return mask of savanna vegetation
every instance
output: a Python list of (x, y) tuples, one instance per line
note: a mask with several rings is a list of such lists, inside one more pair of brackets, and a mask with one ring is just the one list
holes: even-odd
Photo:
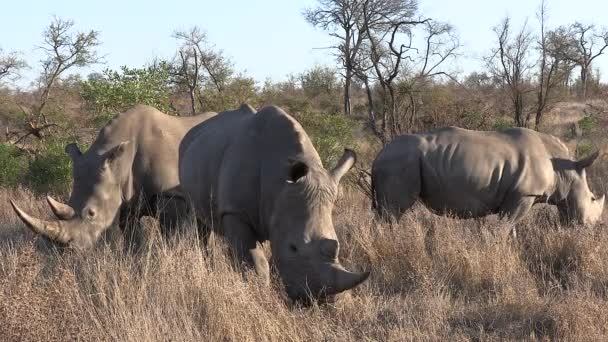
[[(499, 130), (517, 125), (560, 136), (577, 158), (600, 149), (601, 157), (587, 173), (594, 193), (608, 192), (608, 138), (604, 129), (608, 126), (608, 84), (603, 83), (594, 62), (608, 54), (608, 31), (594, 23), (571, 22), (554, 27), (547, 26), (547, 5), (543, 2), (526, 26), (515, 27), (509, 17), (496, 23), (482, 69), (469, 74), (454, 73), (451, 62), (461, 57), (463, 49), (452, 26), (424, 16), (414, 0), (373, 1), (319, 0), (315, 7), (304, 9), (302, 15), (310, 24), (334, 36), (336, 65), (317, 65), (279, 81), (260, 82), (239, 71), (227, 55), (209, 40), (201, 26), (166, 34), (174, 36), (177, 48), (173, 56), (159, 56), (152, 64), (108, 69), (82, 77), (78, 68), (104, 63), (97, 52), (104, 32), (75, 30), (73, 21), (54, 17), (36, 44), (46, 53), (39, 66), (27, 64), (21, 52), (0, 49), (0, 123), (3, 134), (0, 145), (0, 332), (1, 340), (111, 340), (132, 341), (179, 340), (277, 341), (416, 340), (603, 340), (608, 338), (608, 250), (607, 213), (597, 227), (561, 227), (552, 208), (540, 204), (519, 226), (517, 239), (508, 238), (506, 225), (493, 217), (483, 220), (460, 220), (436, 216), (420, 205), (406, 215), (398, 225), (390, 226), (377, 222), (370, 210), (368, 170), (379, 148), (400, 134), (451, 125), (480, 130)], [(253, 274), (234, 271), (224, 244), (214, 237), (206, 251), (193, 228), (169, 240), (161, 238), (156, 220), (145, 218), (137, 223), (146, 247), (133, 253), (118, 230), (109, 232), (105, 242), (92, 251), (59, 250), (27, 230), (7, 203), (11, 198), (29, 212), (40, 217), (51, 216), (43, 196), (50, 193), (65, 198), (71, 187), (71, 162), (63, 150), (66, 143), (77, 142), (84, 151), (110, 117), (137, 104), (147, 104), (175, 116), (237, 108), (244, 101), (257, 108), (272, 103), (283, 108), (304, 126), (326, 166), (332, 166), (347, 146), (357, 151), (359, 161), (344, 184), (333, 216), (340, 243), (340, 258), (349, 270), (371, 265), (373, 272), (365, 283), (332, 303), (302, 307), (289, 302), (277, 278), (266, 288)], [(28, 66), (42, 70), (36, 85), (22, 89), (11, 83)]]

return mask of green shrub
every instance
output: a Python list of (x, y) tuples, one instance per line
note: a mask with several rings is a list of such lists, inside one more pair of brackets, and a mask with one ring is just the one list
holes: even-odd
[(139, 69), (122, 66), (120, 71), (115, 71), (108, 69), (104, 70), (102, 74), (92, 78), (83, 83), (83, 91), (82, 96), (88, 109), (95, 114), (95, 120), (97, 124), (103, 124), (117, 113), (124, 111), (138, 104), (144, 104), (152, 106), (168, 114), (171, 110), (169, 98), (171, 91), (169, 84), (169, 68), (167, 64), (162, 63), (157, 66)]
[(351, 147), (354, 139), (354, 132), (357, 126), (357, 122), (347, 117), (340, 115), (330, 115), (313, 112), (303, 112), (305, 113), (295, 114), (296, 118), (304, 128), (311, 139), (315, 148), (319, 154), (325, 167), (332, 167), (342, 155), (345, 147)]
[(44, 144), (43, 148), (39, 154), (33, 157), (29, 164), (27, 179), (27, 185), (35, 192), (40, 194), (49, 192), (54, 193), (62, 193), (66, 192), (71, 181), (71, 160), (64, 152), (64, 142), (59, 140), (49, 141)]
[(492, 126), (492, 129), (496, 131), (500, 131), (508, 129), (512, 127), (513, 127), (513, 122), (510, 120), (509, 120), (502, 118), (497, 118), (494, 122)]
[(578, 158), (582, 158), (588, 156), (595, 149), (594, 145), (590, 142), (585, 140), (578, 143), (576, 147), (576, 157)]
[(3, 143), (0, 146), (0, 185), (6, 187), (16, 187), (21, 181), (27, 170), (27, 160), (15, 146)]
[(586, 135), (590, 133), (594, 130), (596, 126), (596, 122), (593, 118), (589, 116), (585, 116), (585, 117), (578, 121), (579, 126), (581, 129), (583, 133), (583, 135)]

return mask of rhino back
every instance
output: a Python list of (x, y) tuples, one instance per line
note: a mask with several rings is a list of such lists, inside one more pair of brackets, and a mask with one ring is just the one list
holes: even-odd
[(438, 211), (450, 211), (460, 216), (481, 216), (495, 212), (509, 193), (516, 192), (526, 195), (541, 195), (547, 192), (555, 182), (549, 153), (542, 138), (536, 132), (520, 129), (515, 129), (499, 132), (474, 131), (452, 127), (448, 127), (396, 141), (396, 146), (391, 153), (419, 153), (420, 162), (421, 188), (420, 198), (432, 209)]
[(217, 208), (218, 196), (218, 183), (220, 176), (220, 172), (227, 148), (243, 130), (241, 127), (247, 125), (248, 119), (253, 113), (238, 111), (221, 112), (215, 117), (194, 127), (183, 140), (179, 149), (180, 158), (179, 175), (180, 181), (185, 192), (201, 217), (207, 224), (211, 224), (221, 217)]
[(100, 132), (97, 138), (85, 155), (89, 155), (93, 158), (102, 155), (113, 147), (127, 140), (131, 146), (130, 154), (121, 159), (121, 167), (125, 174), (123, 178), (132, 178), (132, 191), (142, 190), (151, 195), (157, 193), (171, 190), (177, 188), (179, 183), (178, 174), (178, 147), (185, 134), (195, 125), (215, 115), (215, 113), (206, 113), (190, 117), (176, 117), (165, 114), (150, 106), (139, 105), (114, 117)]
[(312, 144), (299, 124), (280, 109), (270, 106), (253, 115), (249, 113), (225, 112), (197, 127), (192, 132), (194, 137), (185, 139), (180, 168), (180, 180), (202, 219), (216, 221), (224, 214), (228, 213), (239, 216), (244, 222), (248, 222), (262, 240), (267, 238), (268, 232), (266, 231), (274, 205), (274, 200), (285, 184), (288, 161), (290, 157), (306, 160), (313, 167), (322, 164)]

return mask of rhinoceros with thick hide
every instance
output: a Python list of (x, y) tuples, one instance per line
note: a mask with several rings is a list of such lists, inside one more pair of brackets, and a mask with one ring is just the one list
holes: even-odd
[(441, 214), (449, 213), (461, 218), (474, 218), (496, 213), (514, 222), (523, 217), (535, 203), (549, 203), (557, 206), (561, 219), (564, 223), (574, 221), (586, 224), (595, 224), (600, 218), (604, 203), (604, 196), (598, 198), (591, 192), (587, 183), (585, 169), (591, 165), (598, 156), (597, 152), (588, 157), (577, 161), (572, 159), (566, 146), (557, 137), (522, 128), (515, 128), (497, 132), (468, 130), (454, 127), (449, 127), (431, 131), (427, 133), (404, 135), (397, 138), (385, 147), (376, 158), (372, 167), (373, 206), (378, 213), (392, 219), (397, 219), (419, 199), (430, 209)]
[(340, 179), (353, 166), (356, 157), (354, 151), (346, 150), (336, 167), (329, 172), (325, 170), (317, 152), (300, 124), (278, 107), (268, 106), (256, 113), (251, 107), (244, 105), (237, 110), (224, 112), (194, 128), (183, 141), (180, 150), (180, 181), (184, 190), (188, 195), (201, 222), (225, 239), (239, 260), (251, 267), (268, 282), (269, 264), (257, 242), (270, 241), (273, 259), (290, 298), (295, 299), (324, 298), (356, 286), (368, 278), (369, 272), (359, 273), (350, 272), (343, 268), (338, 260), (339, 246), (332, 219), (332, 212)]
[[(207, 113), (189, 117), (176, 117), (167, 115), (149, 106), (139, 105), (127, 111), (117, 115), (102, 129), (89, 149), (83, 154), (74, 143), (67, 145), (65, 151), (72, 158), (73, 172), (73, 187), (69, 200), (66, 205), (47, 196), (47, 201), (58, 220), (54, 221), (43, 220), (30, 216), (11, 201), (12, 206), (18, 215), (31, 230), (60, 244), (81, 249), (92, 247), (104, 232), (116, 221), (124, 227), (134, 214), (155, 216), (160, 215), (164, 229), (174, 224), (187, 207), (179, 186), (178, 167), (178, 151), (181, 140), (190, 129), (199, 123), (212, 117), (216, 113)], [(142, 206), (136, 210), (133, 206)]]

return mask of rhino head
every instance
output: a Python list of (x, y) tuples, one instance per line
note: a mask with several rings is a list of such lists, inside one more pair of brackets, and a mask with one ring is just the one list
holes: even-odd
[(287, 181), (277, 199), (271, 220), (270, 237), (273, 258), (288, 294), (293, 300), (306, 300), (310, 298), (325, 298), (354, 287), (367, 279), (369, 272), (357, 273), (347, 271), (339, 262), (339, 244), (333, 224), (332, 211), (338, 190), (338, 184), (342, 176), (354, 165), (356, 156), (353, 151), (345, 150), (344, 155), (332, 171), (328, 172), (321, 167), (312, 167), (304, 160), (290, 160)]
[(73, 187), (68, 204), (61, 203), (47, 195), (47, 201), (58, 220), (51, 221), (43, 220), (31, 216), (19, 208), (15, 203), (11, 201), (14, 210), (21, 219), (34, 233), (39, 234), (61, 245), (81, 249), (92, 248), (103, 232), (113, 224), (117, 216), (124, 197), (122, 186), (125, 180), (128, 166), (120, 161), (124, 156), (129, 148), (129, 142), (123, 142), (100, 154), (92, 153), (82, 154), (75, 143), (66, 146), (66, 152), (71, 158), (73, 162)]
[(597, 151), (591, 155), (578, 161), (560, 160), (556, 163), (560, 180), (555, 198), (553, 202), (557, 205), (560, 216), (560, 221), (565, 224), (570, 223), (574, 221), (581, 224), (592, 225), (596, 223), (600, 220), (604, 205), (605, 195), (603, 195), (599, 198), (594, 195), (589, 188), (587, 181), (585, 169), (592, 165), (599, 155)]

